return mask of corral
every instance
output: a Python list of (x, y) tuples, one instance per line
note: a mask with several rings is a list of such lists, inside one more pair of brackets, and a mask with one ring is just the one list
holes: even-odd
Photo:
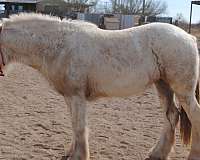
[[(3, 158), (10, 159), (60, 159), (65, 147), (57, 142), (69, 142), (71, 130), (69, 116), (64, 106), (63, 99), (56, 94), (53, 90), (49, 89), (49, 86), (39, 82), (45, 81), (31, 69), (27, 67), (15, 66), (13, 72), (1, 82), (2, 98), (2, 111), (1, 128), (2, 142), (1, 146), (6, 147), (1, 149)], [(159, 109), (158, 98), (155, 97), (155, 92), (151, 89), (139, 96), (131, 97), (123, 99), (101, 100), (92, 104), (94, 106), (94, 110), (90, 109), (90, 127), (92, 131), (91, 134), (90, 139), (99, 139), (90, 143), (92, 150), (91, 156), (100, 159), (129, 159), (135, 157), (138, 159), (144, 159), (146, 151), (151, 145), (151, 143), (155, 143), (157, 137), (160, 130), (160, 122), (162, 122)], [(181, 159), (183, 152), (181, 152), (181, 156), (177, 153), (173, 159)], [(111, 149), (111, 154), (106, 153), (110, 150), (105, 149), (105, 147)], [(159, 110), (152, 110), (153, 105)], [(20, 82), (16, 80), (19, 76)], [(8, 82), (10, 77), (12, 81)], [(146, 97), (145, 101), (142, 96)], [(20, 89), (20, 84), (23, 87)], [(133, 104), (135, 107), (131, 107)], [(7, 97), (12, 97), (11, 99)]]

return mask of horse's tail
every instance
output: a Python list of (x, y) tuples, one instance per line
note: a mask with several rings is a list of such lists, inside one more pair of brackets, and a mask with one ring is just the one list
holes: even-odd
[[(182, 106), (180, 109), (180, 133), (183, 144), (187, 144), (186, 145), (190, 144), (191, 140), (192, 126), (192, 125), (184, 109), (183, 108)], [(197, 47), (197, 38), (195, 36), (191, 36), (194, 41), (194, 44), (196, 45), (196, 49)], [(199, 92), (199, 85), (197, 85), (196, 93), (198, 95), (200, 94), (198, 93), (197, 92)], [(197, 53), (199, 57), (199, 54), (200, 53), (198, 49), (197, 49)], [(200, 75), (199, 73), (198, 82), (199, 84), (199, 79)], [(200, 64), (199, 65), (199, 72), (200, 70)], [(199, 58), (199, 62), (200, 62), (200, 58)]]
[(190, 121), (184, 109), (181, 107), (180, 112), (180, 133), (183, 144), (187, 145), (190, 144), (191, 138), (191, 130), (192, 126)]
[[(198, 49), (197, 53), (198, 51), (199, 61), (199, 79), (200, 77), (200, 48), (198, 48)], [(199, 80), (198, 79), (198, 81), (199, 81)]]
[[(192, 125), (184, 109), (182, 108), (184, 107), (181, 107), (180, 112), (180, 131), (181, 137), (183, 144), (190, 144), (191, 141)], [(199, 52), (200, 54), (200, 49), (198, 49), (197, 44), (197, 38), (193, 36), (192, 35), (192, 39), (193, 39), (197, 49), (197, 53), (199, 58), (199, 73), (200, 71), (200, 57)], [(199, 82), (200, 72), (199, 74), (198, 81), (196, 91), (196, 95), (200, 96), (199, 95)], [(199, 97), (197, 97), (197, 101), (199, 102)]]

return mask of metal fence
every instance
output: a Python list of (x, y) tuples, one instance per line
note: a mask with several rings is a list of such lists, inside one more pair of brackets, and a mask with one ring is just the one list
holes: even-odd
[[(110, 26), (112, 26), (111, 22), (112, 20), (111, 20), (113, 17), (113, 24), (115, 27), (110, 27), (112, 29), (124, 29), (128, 28), (133, 27), (138, 24), (137, 19), (135, 15), (130, 15), (114, 14), (108, 17), (106, 15), (102, 14), (93, 14), (89, 13), (83, 14), (85, 13), (79, 13), (78, 15), (78, 19), (94, 23), (95, 24), (98, 26), (99, 26), (100, 18), (102, 15), (108, 19), (110, 18), (109, 25)], [(146, 17), (145, 20), (146, 23), (157, 22), (168, 23), (172, 24), (172, 17), (161, 17), (149, 16), (151, 17)], [(118, 20), (116, 20), (114, 22), (114, 18)], [(117, 28), (116, 25), (117, 25), (118, 25)], [(107, 28), (108, 30), (109, 28), (109, 27)]]
[(118, 28), (123, 29), (130, 28), (134, 26), (135, 26), (134, 20), (134, 16), (132, 15), (121, 15), (120, 18), (120, 27)]
[[(132, 15), (113, 15), (109, 18), (117, 18), (118, 20), (118, 27), (115, 28), (122, 29), (129, 28), (134, 26), (134, 16)], [(97, 25), (99, 25), (100, 19), (100, 17), (104, 14), (92, 14), (88, 13), (84, 14), (85, 13), (79, 13), (77, 17), (78, 17), (78, 19), (86, 21), (93, 23)]]

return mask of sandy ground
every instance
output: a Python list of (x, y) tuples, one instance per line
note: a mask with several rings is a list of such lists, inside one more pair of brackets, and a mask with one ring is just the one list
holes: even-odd
[[(71, 123), (67, 109), (63, 97), (59, 95), (52, 89), (41, 75), (32, 69), (21, 65), (15, 65), (10, 73), (5, 77), (0, 77), (0, 159), (5, 160), (60, 160), (69, 146), (72, 132), (71, 129)], [(154, 86), (142, 94), (137, 96), (121, 99), (117, 98), (113, 99), (102, 99), (88, 104), (90, 135), (90, 146), (91, 160), (143, 160), (146, 156), (151, 147), (155, 144), (159, 137), (163, 122), (162, 109), (159, 105), (159, 103)], [(188, 153), (187, 148), (183, 147), (177, 133), (177, 138), (176, 145), (173, 152), (170, 156), (172, 160), (180, 160), (185, 159)]]

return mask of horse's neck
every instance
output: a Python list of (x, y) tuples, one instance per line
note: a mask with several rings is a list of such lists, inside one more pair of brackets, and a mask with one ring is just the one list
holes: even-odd
[[(30, 26), (26, 31), (27, 32), (31, 32), (29, 33), (33, 34), (33, 38), (29, 39), (30, 41), (26, 43), (23, 44), (25, 49), (27, 49), (27, 54), (18, 54), (22, 56), (21, 58), (24, 60), (24, 63), (35, 68), (39, 70), (44, 67), (45, 64), (46, 66), (49, 61), (49, 59), (51, 59), (55, 58), (57, 52), (59, 52), (59, 45), (61, 46), (63, 42), (63, 37), (62, 33), (58, 32), (56, 26), (50, 25), (49, 28), (47, 23), (46, 26), (48, 28), (43, 27), (39, 27), (43, 25), (38, 24), (37, 30)], [(29, 56), (27, 56), (28, 53)], [(24, 57), (23, 57), (24, 55), (26, 56)]]

